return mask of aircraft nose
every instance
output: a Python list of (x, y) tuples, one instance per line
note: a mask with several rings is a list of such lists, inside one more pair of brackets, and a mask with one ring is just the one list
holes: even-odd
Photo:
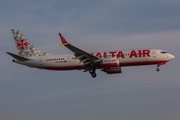
[(170, 60), (174, 59), (175, 57), (174, 56), (170, 54), (169, 56)]

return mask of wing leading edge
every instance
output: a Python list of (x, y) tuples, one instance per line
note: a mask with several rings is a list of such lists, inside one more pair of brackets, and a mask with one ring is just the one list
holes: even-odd
[(64, 45), (65, 46), (73, 52), (75, 53), (73, 54), (77, 57), (75, 58), (80, 60), (80, 63), (83, 63), (83, 65), (88, 65), (92, 63), (96, 63), (101, 61), (102, 59), (95, 56), (80, 49), (74, 46), (67, 42), (63, 36), (62, 37), (61, 33), (59, 33), (60, 38), (62, 42), (63, 43), (59, 46), (63, 46)]

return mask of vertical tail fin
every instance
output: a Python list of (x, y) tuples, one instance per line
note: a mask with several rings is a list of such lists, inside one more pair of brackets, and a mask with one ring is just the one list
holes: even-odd
[(29, 57), (37, 56), (41, 56), (50, 55), (50, 54), (43, 52), (40, 51), (35, 48), (26, 38), (22, 35), (18, 29), (12, 29), (11, 32), (12, 30), (12, 34), (14, 38), (15, 44), (17, 48), (18, 54), (21, 56), (30, 58)]

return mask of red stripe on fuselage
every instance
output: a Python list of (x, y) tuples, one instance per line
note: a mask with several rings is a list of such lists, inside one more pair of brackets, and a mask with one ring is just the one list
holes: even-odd
[(167, 62), (165, 61), (148, 61), (146, 62), (136, 62), (124, 63), (120, 63), (120, 66), (123, 66), (121, 67), (126, 66), (133, 66), (146, 65), (151, 65), (161, 63)]
[[(88, 69), (91, 67), (89, 66), (84, 67), (83, 65), (81, 66), (73, 66), (59, 67), (37, 67), (41, 69), (54, 70), (73, 70), (84, 69)], [(119, 66), (122, 67), (129, 66), (133, 66), (148, 65), (152, 65), (166, 62), (168, 61), (148, 61), (146, 62), (136, 62), (124, 63), (120, 63)], [(106, 68), (101, 65), (95, 65), (96, 70), (97, 69), (101, 69)]]

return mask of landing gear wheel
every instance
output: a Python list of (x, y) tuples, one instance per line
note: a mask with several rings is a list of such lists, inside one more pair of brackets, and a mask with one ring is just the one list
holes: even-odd
[(161, 70), (158, 68), (155, 70), (158, 72)]
[(95, 71), (93, 69), (89, 69), (89, 73), (91, 74)]
[(97, 76), (95, 72), (94, 72), (90, 75), (94, 78)]
[(94, 72), (95, 74), (95, 69), (96, 68), (92, 67), (89, 69), (89, 73), (92, 74)]
[(89, 72), (94, 79), (96, 76), (97, 76), (95, 72), (96, 70), (94, 66), (91, 66), (89, 70)]

